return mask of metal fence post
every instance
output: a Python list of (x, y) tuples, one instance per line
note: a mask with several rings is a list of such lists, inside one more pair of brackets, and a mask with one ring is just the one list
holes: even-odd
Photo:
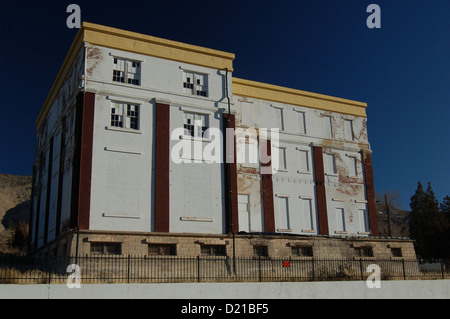
[(406, 260), (402, 259), (402, 263), (403, 273), (404, 280), (406, 280), (406, 276), (405, 265), (405, 261)]
[(128, 255), (127, 262), (127, 283), (131, 282), (130, 281), (130, 269), (131, 257), (132, 256)]
[(315, 267), (314, 258), (311, 259), (312, 263), (312, 280), (315, 281)]
[(197, 272), (198, 282), (200, 282), (200, 255), (198, 255), (197, 258)]
[(258, 259), (259, 277), (259, 281), (262, 282), (262, 276), (261, 261), (261, 256), (259, 256)]
[(362, 258), (359, 259), (360, 267), (360, 278), (363, 282), (364, 278), (363, 271)]
[(444, 265), (444, 261), (442, 259), (440, 260), (441, 266), (442, 279), (445, 279)]

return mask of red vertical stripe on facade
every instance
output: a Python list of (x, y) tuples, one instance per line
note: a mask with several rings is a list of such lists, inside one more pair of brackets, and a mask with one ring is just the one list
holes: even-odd
[(170, 208), (169, 204), (170, 196), (169, 169), (170, 171), (170, 106), (165, 104), (156, 103), (155, 134), (155, 198), (154, 225), (154, 232), (169, 232), (169, 216)]
[[(274, 202), (273, 189), (272, 174), (265, 173), (261, 175), (262, 183), (263, 209), (264, 211), (264, 232), (275, 232)], [(271, 159), (271, 145), (271, 140), (260, 140), (262, 151), (267, 150), (267, 156)], [(261, 166), (267, 168), (271, 171), (271, 160), (268, 162), (266, 163), (261, 162)]]
[(94, 122), (95, 100), (95, 93), (85, 92), (83, 100), (82, 117), (81, 139), (80, 158), (79, 188), (78, 205), (78, 228), (85, 230), (89, 229), (90, 215), (91, 191), (92, 166), (93, 144)]
[(378, 225), (376, 204), (374, 184), (373, 170), (372, 165), (372, 161), (370, 152), (362, 150), (363, 159), (364, 167), (365, 183), (366, 195), (368, 207), (368, 211), (370, 228), (372, 236), (379, 236), (379, 232)]
[(323, 160), (323, 151), (322, 147), (318, 147), (314, 146), (313, 149), (314, 165), (315, 179), (316, 195), (317, 205), (317, 209), (319, 228), (319, 234), (325, 235), (329, 235), (329, 231), (327, 211), (327, 205), (325, 185), (325, 178)]
[[(228, 163), (226, 159), (225, 162), (226, 167), (225, 174), (225, 183), (226, 188), (225, 192), (226, 222), (226, 232), (230, 233), (232, 229), (235, 234), (239, 231), (238, 197), (237, 176), (236, 149), (236, 144), (234, 131), (235, 129), (235, 115), (231, 115), (229, 123), (228, 125), (228, 114), (223, 114), (224, 123), (224, 127), (232, 130), (225, 133), (225, 145), (227, 150), (230, 146), (231, 147), (233, 158), (233, 163)], [(227, 153), (225, 150), (225, 160), (227, 157)], [(232, 146), (227, 143), (233, 142)]]

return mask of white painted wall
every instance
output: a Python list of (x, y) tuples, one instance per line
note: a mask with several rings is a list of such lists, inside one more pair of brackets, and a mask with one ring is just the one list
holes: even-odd
[[(155, 104), (157, 100), (170, 105), (170, 129), (183, 128), (183, 115), (186, 111), (203, 113), (209, 115), (209, 128), (221, 128), (221, 110), (226, 107), (224, 92), (225, 80), (224, 72), (174, 61), (120, 51), (107, 48), (88, 46), (87, 77), (87, 91), (96, 93), (93, 156), (90, 228), (96, 230), (153, 231), (154, 177), (154, 155)], [(170, 168), (170, 232), (207, 233), (223, 234), (224, 228), (222, 165), (209, 163), (177, 164), (171, 161)], [(140, 131), (122, 130), (110, 127), (110, 108), (113, 101), (129, 102), (140, 105)], [(112, 82), (114, 56), (141, 62), (141, 86)], [(183, 70), (196, 72), (208, 75), (208, 98), (185, 94), (183, 90)], [(179, 138), (171, 141), (171, 147), (181, 142)], [(214, 141), (201, 142), (203, 148)], [(231, 87), (231, 74), (228, 82)]]

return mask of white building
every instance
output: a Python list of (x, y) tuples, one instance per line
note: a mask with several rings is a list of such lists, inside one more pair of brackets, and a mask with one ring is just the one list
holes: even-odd
[[(34, 167), (33, 202), (30, 220), (30, 248), (37, 253), (65, 254), (82, 253), (196, 255), (200, 254), (252, 256), (253, 254), (275, 256), (295, 255), (340, 257), (360, 255), (363, 247), (372, 255), (389, 256), (389, 247), (403, 248), (405, 254), (411, 254), (412, 242), (374, 239), (378, 234), (370, 148), (367, 135), (365, 103), (240, 79), (233, 77), (233, 54), (88, 23), (83, 23), (37, 119), (37, 141)], [(228, 124), (237, 132), (233, 143), (223, 143)], [(225, 148), (231, 145), (234, 152), (226, 154)], [(264, 159), (264, 154), (271, 155), (271, 163)], [(336, 252), (336, 245), (343, 248)]]

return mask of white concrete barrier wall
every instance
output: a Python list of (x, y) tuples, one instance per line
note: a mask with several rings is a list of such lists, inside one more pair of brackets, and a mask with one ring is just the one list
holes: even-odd
[(285, 282), (263, 283), (195, 283), (151, 284), (127, 284), (81, 285), (80, 289), (74, 288), (70, 289), (65, 285), (0, 285), (0, 299), (88, 299), (92, 298), (101, 299), (184, 299), (321, 299), (397, 299), (402, 298), (421, 299), (425, 298), (436, 299), (450, 299), (450, 280), (416, 280), (414, 281), (381, 281), (381, 288), (368, 288), (364, 281), (335, 282), (311, 282), (299, 283)]

